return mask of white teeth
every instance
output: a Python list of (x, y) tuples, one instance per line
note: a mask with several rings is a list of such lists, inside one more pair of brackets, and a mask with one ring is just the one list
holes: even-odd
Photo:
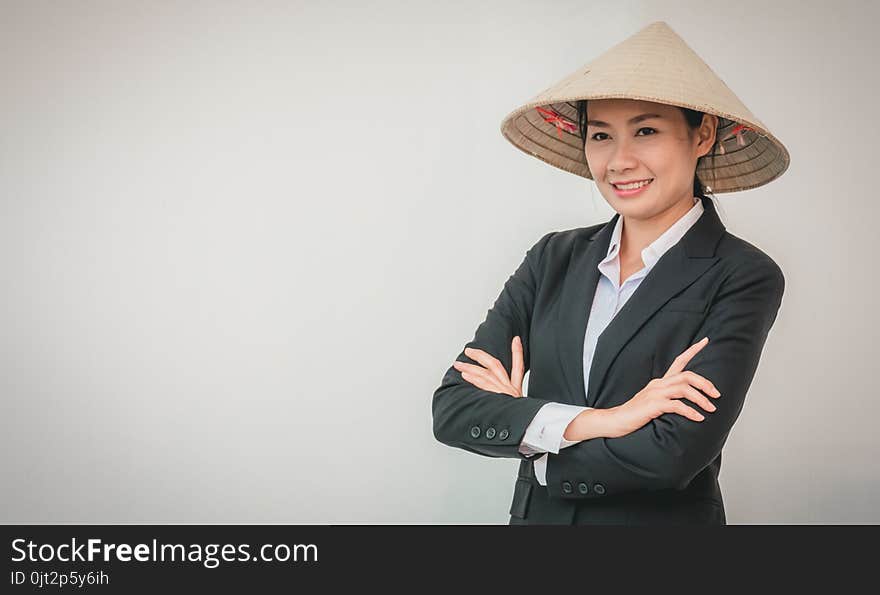
[(647, 185), (652, 180), (648, 180), (640, 182), (624, 185), (613, 185), (619, 189), (624, 190), (635, 189)]

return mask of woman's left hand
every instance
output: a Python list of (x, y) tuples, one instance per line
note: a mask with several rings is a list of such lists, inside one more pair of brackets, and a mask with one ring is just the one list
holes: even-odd
[(511, 374), (509, 378), (504, 367), (498, 359), (480, 349), (466, 348), (464, 354), (486, 367), (483, 367), (458, 361), (454, 362), (453, 367), (461, 372), (463, 379), (483, 390), (500, 393), (507, 394), (516, 398), (523, 397), (522, 390), (522, 385), (524, 374), (524, 358), (520, 336), (515, 336), (512, 342), (512, 365)]

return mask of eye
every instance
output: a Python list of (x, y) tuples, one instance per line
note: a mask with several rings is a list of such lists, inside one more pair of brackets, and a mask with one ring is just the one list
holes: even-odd
[[(651, 134), (643, 135), (641, 136), (647, 136), (651, 135), (656, 134), (656, 130), (650, 127), (642, 127), (636, 132), (640, 132), (644, 130), (651, 131)], [(603, 132), (598, 132), (594, 134), (589, 138), (595, 141), (599, 141), (604, 140), (596, 137), (599, 135), (607, 135)]]

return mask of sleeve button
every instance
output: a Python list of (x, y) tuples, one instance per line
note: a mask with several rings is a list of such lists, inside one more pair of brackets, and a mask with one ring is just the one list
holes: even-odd
[(480, 435), (480, 427), (475, 425), (470, 429), (470, 433), (473, 438), (478, 438)]
[(507, 429), (503, 429), (499, 432), (498, 436), (500, 440), (506, 440), (509, 436), (509, 432)]
[(485, 431), (485, 436), (487, 439), (491, 439), (495, 437), (496, 433), (496, 431), (494, 427), (490, 427)]
[(593, 487), (595, 493), (601, 495), (605, 494), (606, 490), (604, 486), (600, 483), (596, 483)]
[(563, 492), (567, 494), (572, 493), (572, 485), (569, 481), (564, 481), (562, 484), (562, 488)]
[(580, 493), (584, 495), (588, 493), (589, 489), (586, 483), (582, 482), (581, 481), (578, 485), (578, 489)]

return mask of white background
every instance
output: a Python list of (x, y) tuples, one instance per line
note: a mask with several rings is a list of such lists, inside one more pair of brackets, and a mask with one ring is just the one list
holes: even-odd
[(876, 174), (877, 4), (873, 2), (497, 2), (2, 2), (0, 18), (0, 522), (506, 523), (518, 460), (482, 457), (438, 443), (432, 434), (430, 398), (528, 248), (547, 232), (606, 222), (614, 214), (591, 182), (551, 167), (515, 149), (498, 131), (503, 116), (545, 88), (654, 20), (666, 20), (791, 151), (792, 164), (784, 176), (761, 189), (718, 195), (726, 227), (771, 255), (786, 273), (786, 295), (744, 408), (724, 450), (721, 480), (729, 523), (839, 523), (880, 521), (876, 373)]

